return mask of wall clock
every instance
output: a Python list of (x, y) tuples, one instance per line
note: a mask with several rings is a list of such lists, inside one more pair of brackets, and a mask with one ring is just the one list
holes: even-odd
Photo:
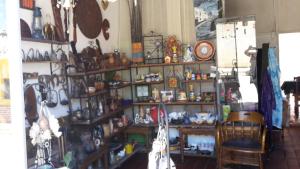
[(212, 59), (213, 55), (214, 57), (215, 52), (215, 48), (213, 44), (209, 41), (204, 40), (202, 41), (198, 41), (195, 46), (194, 48), (194, 52), (197, 59), (201, 61), (206, 61)]

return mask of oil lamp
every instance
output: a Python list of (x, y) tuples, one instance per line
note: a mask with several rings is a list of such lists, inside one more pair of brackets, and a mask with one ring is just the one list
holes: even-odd
[(42, 21), (41, 17), (42, 19), (41, 8), (39, 7), (35, 7), (33, 14), (33, 23), (32, 27), (33, 31), (32, 36), (34, 39), (44, 39), (44, 36), (42, 34)]

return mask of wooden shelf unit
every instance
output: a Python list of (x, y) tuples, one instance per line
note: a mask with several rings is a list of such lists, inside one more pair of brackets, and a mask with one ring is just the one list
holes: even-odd
[(136, 68), (151, 67), (158, 67), (163, 66), (161, 67), (170, 66), (184, 65), (205, 64), (215, 64), (215, 61), (193, 61), (195, 62), (190, 62), (174, 63), (167, 63), (151, 64), (139, 64), (131, 65), (131, 68)]
[[(205, 71), (210, 71), (209, 66), (216, 65), (215, 59), (210, 61), (199, 61), (183, 63), (173, 63), (167, 64), (163, 63), (157, 64), (147, 64), (131, 65), (131, 71), (135, 71), (136, 74), (138, 74), (141, 67), (143, 74), (148, 67), (148, 73), (154, 73), (150, 71), (156, 67), (161, 67), (163, 68), (158, 68), (163, 75), (163, 80), (156, 82), (132, 82), (133, 85), (149, 85), (151, 90), (151, 85), (163, 84), (163, 90), (167, 90), (167, 74), (166, 70), (173, 70), (174, 72), (176, 66), (181, 66), (183, 73), (187, 68), (194, 67), (198, 67), (193, 71), (209, 73)], [(209, 155), (198, 153), (191, 151), (184, 151), (185, 141), (186, 135), (207, 135), (205, 134), (216, 136), (216, 122), (210, 124), (206, 123), (200, 124), (187, 124), (189, 125), (181, 124), (169, 124), (169, 128), (174, 128), (178, 129), (180, 134), (180, 138), (179, 149), (175, 151), (171, 151), (171, 154), (180, 154), (183, 160), (185, 156), (190, 156), (215, 157), (216, 153), (214, 152)], [(209, 78), (208, 79), (194, 80), (189, 80), (183, 79), (178, 80), (185, 86), (184, 89), (188, 96), (188, 84), (195, 83), (200, 90), (201, 94), (207, 91), (214, 94), (214, 100), (211, 102), (205, 102), (204, 100), (199, 102), (183, 101), (178, 101), (163, 103), (169, 107), (174, 106), (180, 106), (184, 107), (191, 106), (200, 106), (202, 110), (202, 108), (209, 108), (213, 106), (215, 111), (216, 116), (218, 116), (217, 89), (217, 78)], [(136, 134), (141, 134), (148, 139), (149, 135), (153, 134), (159, 124), (136, 124), (132, 126), (133, 130), (128, 134), (133, 134), (135, 129)], [(154, 102), (140, 102), (134, 101), (133, 105), (138, 107), (145, 106), (155, 106), (160, 103)], [(206, 90), (202, 91), (202, 87), (208, 86), (209, 84), (214, 86)], [(136, 129), (142, 130), (140, 132)], [(149, 132), (148, 134), (145, 132)], [(176, 98), (176, 96), (173, 97)]]

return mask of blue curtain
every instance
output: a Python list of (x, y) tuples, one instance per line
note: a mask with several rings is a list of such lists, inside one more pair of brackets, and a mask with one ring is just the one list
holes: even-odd
[(275, 48), (269, 48), (268, 54), (268, 58), (269, 64), (267, 70), (272, 82), (274, 98), (275, 98), (275, 107), (272, 112), (272, 125), (278, 128), (282, 128), (282, 113), (283, 105), (282, 101), (283, 99), (280, 86), (280, 70), (279, 65), (277, 61), (276, 52)]

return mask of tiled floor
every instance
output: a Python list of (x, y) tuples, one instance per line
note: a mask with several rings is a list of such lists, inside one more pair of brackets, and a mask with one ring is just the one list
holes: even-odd
[[(272, 151), (269, 156), (265, 161), (265, 169), (300, 169), (300, 127), (291, 127), (285, 130), (284, 141), (280, 141), (280, 136), (275, 137), (275, 145)], [(194, 157), (186, 157), (184, 163), (181, 163), (179, 157), (174, 156), (173, 159), (175, 162), (177, 169), (216, 169), (216, 160), (214, 159)], [(120, 169), (147, 169), (147, 162), (148, 162), (146, 154), (138, 154), (123, 164)], [(252, 169), (253, 167), (240, 166), (233, 168), (244, 169)]]

